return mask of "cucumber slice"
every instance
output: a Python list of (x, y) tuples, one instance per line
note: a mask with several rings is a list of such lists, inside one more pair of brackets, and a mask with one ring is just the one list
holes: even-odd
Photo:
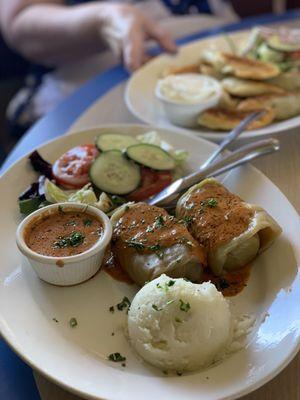
[(267, 40), (267, 43), (269, 47), (275, 50), (283, 52), (293, 52), (300, 51), (300, 42), (295, 43), (289, 42), (291, 43), (285, 42), (283, 42), (280, 37), (281, 36), (276, 35), (272, 35), (274, 36), (270, 36)]
[(103, 151), (116, 150), (124, 150), (128, 147), (137, 143), (138, 143), (137, 139), (128, 135), (116, 134), (102, 134), (104, 135), (99, 135), (96, 139), (96, 146), (97, 146), (99, 150)]
[(98, 189), (111, 194), (123, 195), (131, 192), (138, 187), (141, 179), (140, 169), (139, 166), (134, 163), (124, 156), (120, 150), (111, 150), (110, 151), (104, 152), (99, 155), (92, 164), (90, 170), (90, 177), (91, 181)]
[(157, 170), (170, 170), (174, 169), (176, 165), (173, 157), (167, 152), (160, 147), (155, 145), (150, 144), (140, 143), (127, 148), (126, 153), (127, 156), (134, 161), (147, 167)]

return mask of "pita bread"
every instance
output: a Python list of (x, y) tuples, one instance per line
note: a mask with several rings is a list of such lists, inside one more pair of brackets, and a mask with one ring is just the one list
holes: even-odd
[(218, 107), (223, 109), (227, 109), (231, 110), (232, 109), (236, 109), (238, 105), (239, 101), (238, 99), (234, 98), (227, 92), (223, 89), (221, 95), (219, 102)]
[(293, 71), (289, 72), (282, 73), (278, 76), (269, 80), (268, 82), (281, 88), (284, 90), (289, 91), (296, 91), (300, 89), (300, 72), (295, 72), (297, 71), (291, 72)]
[(224, 74), (223, 74), (215, 69), (214, 67), (210, 65), (205, 63), (201, 63), (199, 66), (200, 73), (206, 75), (210, 76), (218, 80), (221, 80), (223, 77), (224, 79)]
[(239, 78), (258, 80), (263, 80), (272, 78), (278, 76), (280, 73), (280, 69), (274, 64), (262, 61), (250, 59), (250, 58), (238, 56), (232, 54), (209, 50), (202, 53), (202, 61), (211, 65), (218, 71), (222, 73), (235, 76)]
[(248, 80), (232, 77), (228, 78), (222, 79), (222, 84), (224, 89), (231, 95), (239, 97), (249, 97), (256, 96), (264, 94), (284, 93), (284, 90), (270, 83), (259, 81), (254, 81)]
[(300, 114), (300, 91), (297, 92), (280, 94), (272, 94), (259, 96), (247, 99), (239, 103), (238, 108), (240, 110), (247, 110), (257, 108), (270, 108), (274, 111), (276, 120), (283, 120), (294, 117)]
[[(199, 125), (206, 127), (210, 129), (227, 131), (232, 129), (235, 127), (246, 117), (255, 110), (246, 111), (242, 110), (227, 110), (220, 108), (212, 108), (200, 114), (198, 121)], [(256, 129), (263, 127), (269, 124), (273, 121), (274, 117), (274, 111), (269, 108), (264, 110), (265, 112), (259, 119), (254, 121), (248, 126), (247, 130)], [(257, 111), (263, 108), (258, 108)]]
[(179, 74), (188, 73), (200, 73), (199, 66), (199, 64), (191, 64), (189, 65), (182, 66), (178, 66), (172, 65), (174, 66), (169, 66), (166, 68), (165, 69), (162, 74), (162, 77), (166, 77), (166, 76)]

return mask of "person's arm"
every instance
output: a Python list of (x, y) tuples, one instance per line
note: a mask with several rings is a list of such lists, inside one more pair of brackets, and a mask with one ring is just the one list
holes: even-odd
[(132, 70), (136, 69), (143, 63), (145, 56), (144, 43), (146, 39), (153, 38), (168, 51), (175, 51), (175, 46), (169, 35), (164, 29), (133, 6), (106, 2), (96, 2), (74, 6), (65, 6), (62, 0), (0, 0), (0, 24), (4, 37), (8, 44), (28, 59), (49, 65), (57, 65), (78, 60), (84, 57), (98, 52), (105, 43), (123, 55), (125, 65)]

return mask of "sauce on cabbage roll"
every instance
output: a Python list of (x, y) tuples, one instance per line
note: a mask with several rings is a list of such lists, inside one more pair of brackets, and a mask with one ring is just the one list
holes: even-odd
[(181, 208), (180, 217), (189, 221), (189, 230), (195, 239), (207, 249), (212, 250), (228, 242), (242, 233), (248, 228), (250, 222), (254, 215), (254, 211), (236, 195), (230, 192), (223, 186), (212, 182), (190, 193), (187, 197)]
[(209, 281), (214, 284), (219, 291), (226, 297), (232, 297), (240, 293), (247, 285), (248, 280), (250, 276), (251, 268), (251, 264), (246, 265), (246, 266), (230, 272), (226, 271), (225, 273), (220, 276), (215, 276), (209, 268), (205, 269), (203, 274), (202, 281), (205, 282)]
[(179, 222), (175, 217), (171, 216), (163, 209), (143, 203), (138, 203), (125, 209), (123, 214), (118, 218), (114, 226), (112, 241), (112, 248), (114, 257), (121, 266), (137, 284), (142, 285), (145, 281), (153, 279), (163, 273), (167, 273), (170, 277), (185, 277), (192, 280), (200, 280), (202, 273), (202, 268), (206, 263), (206, 257), (204, 248), (196, 241), (188, 231), (184, 222)]
[(214, 274), (218, 276), (234, 271), (249, 264), (258, 254), (267, 249), (280, 234), (282, 230), (275, 220), (261, 207), (247, 203), (238, 196), (228, 191), (224, 186), (211, 177), (193, 186), (179, 199), (176, 210), (177, 217), (188, 220), (188, 228), (193, 237), (204, 246), (207, 252), (208, 261), (208, 265)]

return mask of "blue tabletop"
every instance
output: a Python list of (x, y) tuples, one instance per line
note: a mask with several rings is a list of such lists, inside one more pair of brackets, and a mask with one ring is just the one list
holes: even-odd
[[(5, 161), (1, 169), (1, 174), (17, 160), (27, 153), (31, 151), (47, 141), (64, 134), (80, 115), (96, 100), (103, 96), (114, 87), (128, 78), (128, 74), (120, 64), (113, 68), (89, 81), (62, 103), (58, 107), (36, 123), (24, 136), (19, 142)], [(16, 356), (3, 340), (0, 339), (0, 400), (33, 400), (40, 399), (31, 369)], [(177, 41), (179, 45), (187, 43), (194, 40), (219, 34), (223, 32), (231, 32), (252, 27), (254, 25), (288, 21), (296, 19), (300, 19), (300, 12), (296, 11), (292, 11), (278, 16), (268, 15), (246, 19), (237, 23), (203, 31), (183, 38)]]

